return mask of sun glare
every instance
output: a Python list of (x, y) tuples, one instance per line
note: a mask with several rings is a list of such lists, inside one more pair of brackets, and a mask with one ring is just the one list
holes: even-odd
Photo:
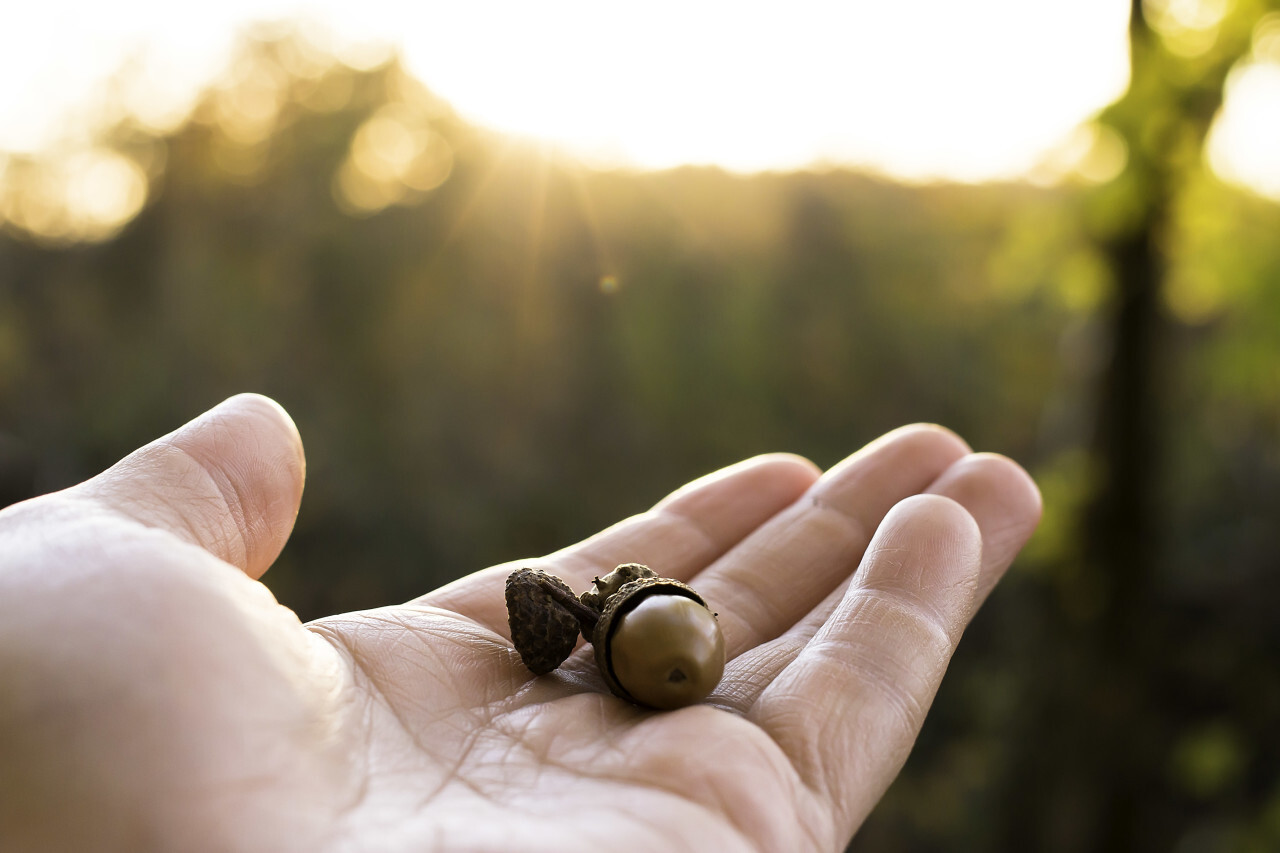
[(1280, 201), (1280, 113), (1280, 64), (1266, 62), (1250, 64), (1236, 70), (1228, 82), (1229, 100), (1211, 135), (1208, 148), (1210, 161), (1216, 172), (1225, 178)]
[(1264, 17), (1254, 29), (1252, 61), (1235, 69), (1228, 79), (1225, 106), (1208, 139), (1208, 156), (1213, 169), (1224, 178), (1280, 202), (1280, 12)]
[(785, 8), (739, 3), (677, 3), (660, 0), (619, 13), (614, 5), (562, 2), (503, 7), (501, 28), (452, 11), (444, 25), (408, 27), (403, 38), (410, 67), (470, 117), (491, 127), (556, 141), (597, 165), (663, 168), (698, 162), (745, 172), (801, 168), (817, 163), (869, 167), (903, 179), (984, 179), (1016, 177), (1081, 121), (1121, 93), (1127, 80), (1126, 5), (1103, 0), (1073, 3), (1069, 15), (1057, 7), (1009, 0), (962, 4), (931, 2), (923, 4), (795, 2)]
[[(26, 201), (0, 186), (0, 218), (47, 226), (56, 234), (106, 229), (138, 195), (119, 165), (84, 171), (83, 163), (101, 154), (92, 131), (126, 115), (154, 133), (167, 133), (186, 121), (200, 91), (213, 87), (216, 119), (226, 145), (216, 154), (232, 179), (253, 182), (261, 171), (264, 146), (286, 96), (319, 111), (341, 108), (351, 93), (325, 73), (337, 61), (357, 69), (373, 67), (396, 51), (410, 72), (475, 124), (556, 145), (595, 167), (659, 169), (698, 163), (743, 172), (846, 166), (876, 171), (898, 180), (1109, 180), (1125, 166), (1124, 144), (1090, 120), (1127, 85), (1127, 2), (1084, 0), (1068, 5), (1006, 0), (906, 4), (796, 0), (786, 6), (724, 2), (620, 4), (567, 0), (407, 5), (393, 0), (231, 0), (194, 6), (149, 0), (125, 0), (105, 5), (51, 0), (10, 9), (0, 33), (0, 73), (23, 84), (0, 88), (0, 151), (12, 155), (1, 180), (29, 187)], [(396, 107), (373, 116), (359, 129), (333, 185), (334, 198), (349, 212), (362, 215), (419, 198), (450, 175), (453, 153), (422, 117)], [(1257, 28), (1253, 63), (1233, 74), (1226, 107), (1211, 139), (1210, 162), (1224, 177), (1280, 197), (1280, 17), (1272, 15)], [(1147, 15), (1171, 49), (1191, 57), (1211, 46), (1231, 0), (1146, 0)], [(231, 61), (238, 31), (249, 24), (302, 34), (279, 56), (280, 66)], [(96, 175), (96, 190), (70, 190), (64, 181), (77, 174)], [(54, 217), (50, 204), (54, 198), (88, 206), (81, 212)], [(285, 88), (288, 77), (314, 84)]]
[[(84, 123), (112, 74), (125, 107), (159, 130), (180, 122), (195, 90), (224, 67), (236, 26), (255, 18), (317, 21), (306, 35), (350, 64), (360, 64), (362, 51), (384, 57), (386, 44), (397, 44), (410, 70), (473, 121), (499, 130), (553, 141), (595, 165), (663, 168), (693, 163), (744, 171), (795, 169), (818, 163), (865, 166), (901, 178), (978, 180), (1019, 176), (1071, 129), (1124, 89), (1126, 5), (1109, 0), (1081, 0), (1069, 10), (1014, 0), (912, 4), (795, 1), (786, 7), (728, 2), (604, 4), (575, 0), (409, 5), (382, 0), (359, 3), (231, 0), (180, 12), (155, 0), (128, 0), (69, 13), (56, 2), (26, 5), (0, 36), (0, 56), (12, 78), (33, 81), (0, 95), (0, 150), (29, 152), (47, 147), (71, 120)], [(235, 86), (231, 127), (252, 137), (274, 111), (271, 79), (258, 86)]]

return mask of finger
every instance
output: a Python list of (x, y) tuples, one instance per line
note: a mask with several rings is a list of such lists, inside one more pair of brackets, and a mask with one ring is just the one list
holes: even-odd
[(143, 447), (101, 474), (67, 492), (68, 496), (87, 498), (111, 512), (125, 516), (147, 526), (165, 530), (203, 548), (255, 578), (260, 577), (280, 553), (292, 529), (298, 510), (306, 474), (302, 447), (295, 425), (279, 405), (261, 395), (239, 394), (171, 433)]
[(730, 659), (785, 632), (850, 576), (885, 514), (900, 500), (921, 492), (970, 449), (957, 435), (934, 425), (917, 425), (898, 429), (873, 442), (825, 474), (801, 501), (777, 516), (691, 582), (719, 615)]
[(1042, 500), (1039, 490), (1030, 476), (1020, 465), (1005, 456), (989, 453), (972, 454), (954, 464), (928, 489), (929, 493), (946, 496), (964, 506), (977, 522), (982, 532), (983, 556), (982, 570), (977, 589), (977, 604), (981, 604), (999, 581), (1034, 531), (1042, 516)]
[[(982, 564), (977, 588), (976, 609), (1007, 570), (1034, 530), (1041, 515), (1042, 506), (1039, 492), (1029, 475), (1015, 462), (998, 454), (981, 453), (965, 456), (951, 466), (928, 488), (927, 492), (950, 498), (965, 508), (977, 523), (982, 537)], [(788, 666), (828, 619), (842, 599), (846, 585), (838, 587), (792, 628), (774, 640), (751, 649), (729, 662), (721, 686), (711, 701), (744, 714), (774, 679)]]
[(563, 578), (576, 592), (586, 590), (594, 576), (605, 573), (621, 563), (642, 562), (668, 577), (689, 578), (738, 543), (742, 538), (798, 499), (818, 477), (818, 469), (805, 459), (788, 454), (771, 454), (750, 459), (690, 483), (658, 503), (652, 510), (625, 520), (584, 541), (539, 560), (522, 561), (481, 571), (419, 598), (417, 603), (445, 608), (461, 614), (505, 636), (509, 636), (503, 588), (507, 575), (519, 566), (537, 567)]
[(866, 816), (905, 761), (957, 643), (974, 609), (981, 567), (981, 533), (974, 519), (955, 501), (936, 495), (919, 495), (903, 501), (888, 514), (867, 551), (861, 567), (831, 618), (762, 696), (748, 716), (776, 740), (806, 784), (828, 802), (849, 832)]

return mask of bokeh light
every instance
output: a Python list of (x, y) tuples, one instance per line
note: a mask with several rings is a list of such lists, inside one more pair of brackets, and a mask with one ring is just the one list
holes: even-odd
[[(28, 83), (0, 92), (0, 150), (34, 158), (57, 147), (90, 148), (94, 132), (124, 118), (153, 133), (168, 133), (188, 119), (202, 89), (216, 87), (215, 121), (226, 143), (218, 154), (220, 166), (242, 183), (259, 180), (269, 152), (263, 145), (287, 99), (319, 113), (341, 109), (351, 97), (349, 76), (330, 73), (336, 63), (355, 70), (373, 68), (398, 54), (407, 69), (475, 124), (556, 144), (594, 167), (658, 169), (702, 163), (740, 172), (854, 165), (908, 181), (1029, 179), (1043, 185), (1071, 179), (1105, 184), (1124, 168), (1124, 145), (1091, 117), (1126, 86), (1126, 3), (1092, 0), (1061, 8), (1003, 0), (957, 5), (840, 4), (803, 0), (786, 11), (724, 3), (680, 4), (663, 0), (638, 9), (565, 0), (533, 5), (497, 1), (413, 8), (382, 0), (359, 4), (235, 1), (182, 14), (151, 0), (126, 0), (124, 4), (71, 10), (58, 3), (23, 6), (0, 35), (0, 71)], [(347, 212), (360, 215), (418, 199), (449, 176), (453, 151), (427, 127), (386, 115), (361, 130), (334, 182), (334, 196)], [(1274, 198), (1280, 191), (1275, 55), (1280, 53), (1280, 24), (1274, 15), (1257, 27), (1253, 64), (1236, 72), (1208, 158), (1219, 175)], [(1201, 56), (1215, 45), (1229, 0), (1145, 0), (1144, 12), (1170, 52), (1185, 57)], [(236, 36), (251, 20), (261, 34), (293, 33), (272, 64), (235, 55)], [(36, 193), (43, 201), (10, 201), (13, 223), (76, 218), (53, 214), (47, 205), (58, 193)]]
[(131, 159), (109, 149), (91, 148), (33, 160), (10, 158), (0, 174), (4, 191), (0, 193), (0, 222), (6, 221), (41, 240), (53, 244), (104, 240), (114, 235), (142, 209), (148, 194), (148, 176), (142, 167)]
[(1227, 82), (1227, 92), (1224, 107), (1208, 141), (1207, 153), (1212, 167), (1220, 176), (1280, 202), (1280, 14), (1273, 14), (1263, 19), (1255, 30), (1253, 60), (1233, 70)]
[(1152, 28), (1159, 33), (1166, 47), (1175, 55), (1191, 58), (1204, 54), (1214, 46), (1218, 36), (1218, 29), (1231, 6), (1231, 0), (1144, 0), (1143, 7), (1146, 18)]
[(393, 102), (382, 107), (361, 124), (352, 138), (349, 153), (334, 179), (334, 197), (345, 210), (358, 215), (375, 212), (393, 204), (415, 199), (439, 186), (448, 178), (453, 164), (453, 150), (445, 138), (430, 127), (429, 118), (421, 108), (401, 102)]

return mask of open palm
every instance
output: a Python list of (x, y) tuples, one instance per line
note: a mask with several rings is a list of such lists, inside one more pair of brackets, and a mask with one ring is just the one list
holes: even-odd
[[(405, 605), (332, 617), (303, 625), (257, 581), (284, 546), (299, 505), (304, 468), (300, 441), (286, 414), (264, 397), (238, 396), (82, 485), (0, 512), (0, 753), (0, 849), (365, 850), (841, 850), (901, 768), (966, 623), (1035, 527), (1039, 497), (1025, 472), (1003, 457), (973, 453), (952, 433), (926, 425), (894, 431), (824, 474), (796, 456), (761, 456), (687, 485), (647, 512), (554, 555), (477, 573)], [(553, 674), (534, 679), (510, 647), (501, 585), (515, 565), (543, 567), (582, 591), (592, 578), (627, 561), (692, 583), (720, 616), (729, 659), (722, 683), (707, 704), (665, 713), (642, 710), (609, 695), (583, 648)]]

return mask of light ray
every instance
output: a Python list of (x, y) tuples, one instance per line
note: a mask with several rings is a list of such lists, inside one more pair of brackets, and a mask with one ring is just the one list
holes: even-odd
[(550, 167), (550, 152), (548, 146), (544, 145), (539, 147), (533, 159), (534, 171), (531, 177), (532, 181), (524, 276), (526, 284), (531, 286), (535, 283), (542, 244), (542, 237), (545, 224)]
[(510, 161), (516, 147), (516, 140), (508, 139), (496, 148), (495, 155), (484, 173), (480, 178), (470, 196), (460, 207), (450, 226), (439, 243), (427, 266), (432, 269), (443, 259), (445, 250), (461, 237), (475, 212), (503, 167)]
[[(604, 234), (599, 217), (587, 186), (583, 171), (578, 169), (568, 171), (569, 182), (575, 199), (591, 238), (593, 251), (600, 276), (600, 285), (602, 292), (609, 293), (616, 292), (619, 286), (619, 270), (611, 248)], [(606, 286), (606, 280), (612, 282)]]

